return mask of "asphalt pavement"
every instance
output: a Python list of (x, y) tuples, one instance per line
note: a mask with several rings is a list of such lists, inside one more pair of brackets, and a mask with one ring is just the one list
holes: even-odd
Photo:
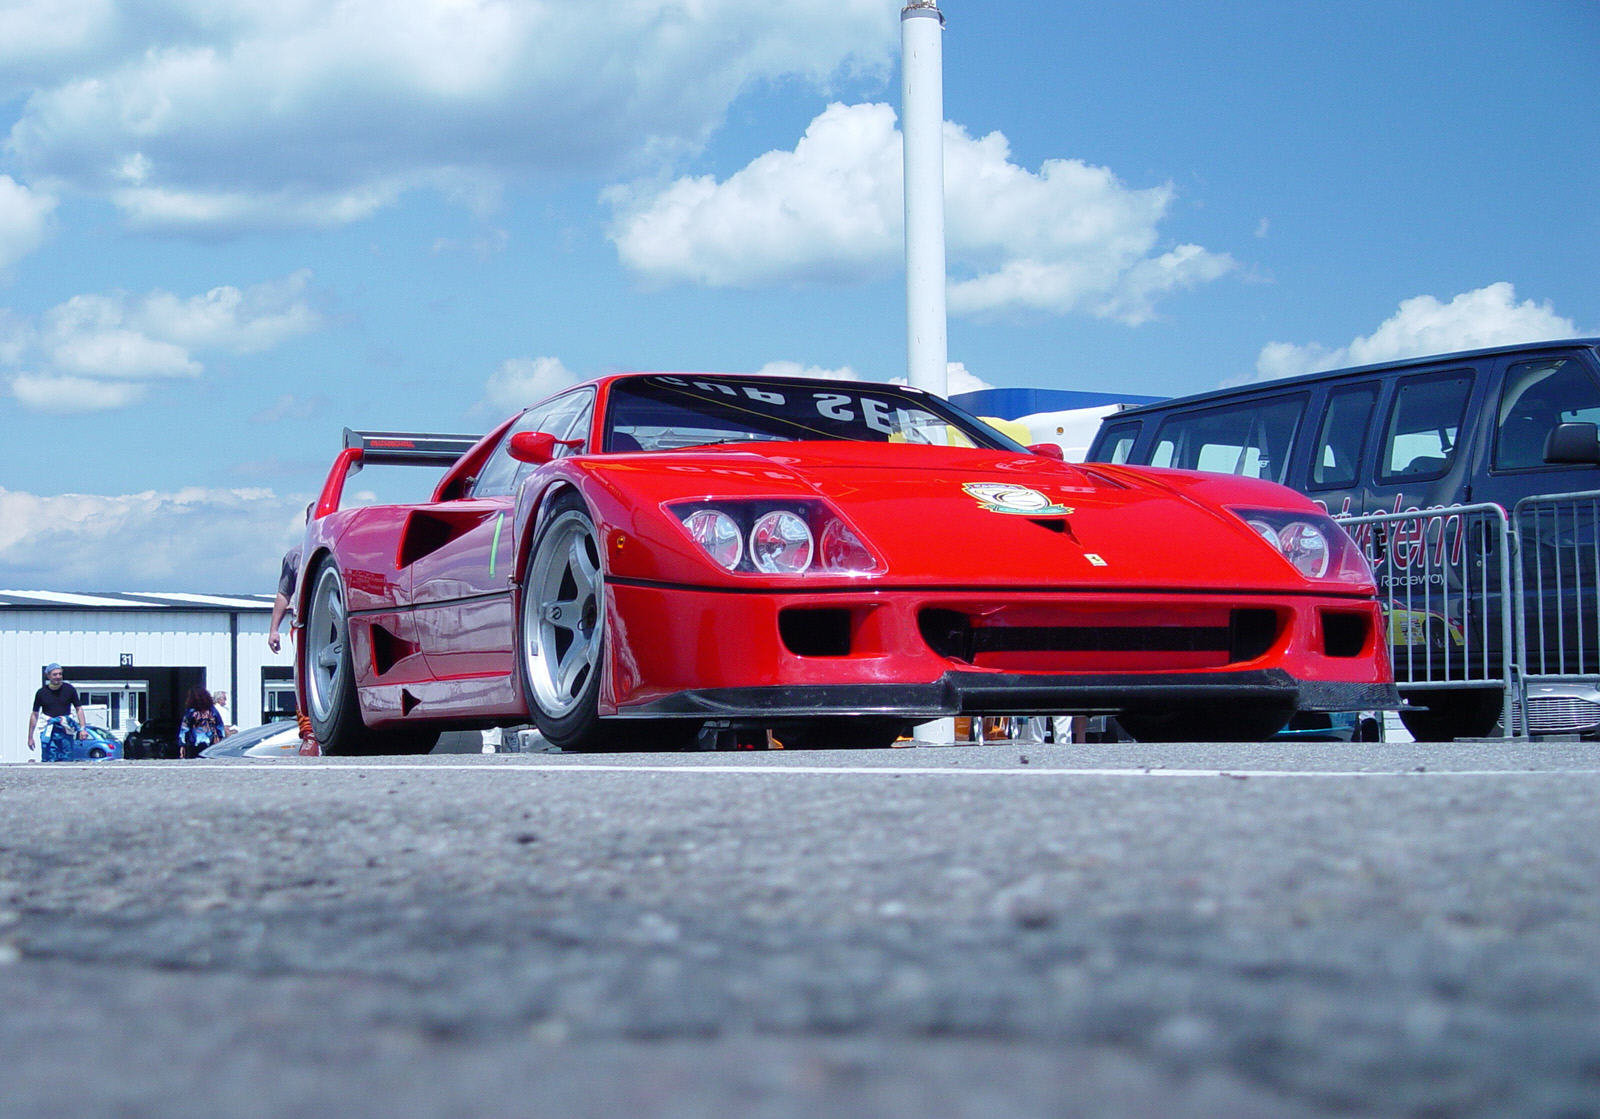
[(31, 1116), (539, 1116), (1600, 1115), (1600, 747), (1582, 743), (965, 746), (886, 750), (652, 755), (520, 755), (9, 766), (0, 769), (0, 1114)]

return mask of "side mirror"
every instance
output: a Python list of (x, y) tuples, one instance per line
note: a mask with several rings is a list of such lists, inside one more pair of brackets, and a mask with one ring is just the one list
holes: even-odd
[(1583, 464), (1600, 465), (1600, 427), (1590, 422), (1559, 423), (1547, 436), (1544, 453), (1544, 462), (1554, 464)]
[(1065, 461), (1065, 455), (1063, 449), (1056, 443), (1043, 443), (1041, 444), (1029, 445), (1027, 449), (1033, 454), (1063, 462)]
[(554, 460), (557, 446), (575, 448), (583, 446), (583, 440), (559, 440), (547, 432), (527, 431), (515, 433), (511, 438), (508, 447), (511, 457), (521, 462), (537, 465), (542, 465)]

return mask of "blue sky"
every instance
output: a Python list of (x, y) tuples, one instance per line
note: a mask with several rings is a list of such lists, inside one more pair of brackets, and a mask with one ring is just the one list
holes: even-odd
[[(264, 591), (347, 427), (480, 431), (547, 389), (613, 369), (810, 370), (881, 380), (905, 375), (898, 118), (899, 0), (407, 0), (2, 0), (0, 21), (0, 587), (80, 589)], [(952, 383), (1179, 394), (1246, 379), (1496, 342), (1600, 333), (1600, 214), (1592, 183), (1600, 140), (1600, 0), (1186, 4), (1128, 1), (1114, 5), (944, 0)]]

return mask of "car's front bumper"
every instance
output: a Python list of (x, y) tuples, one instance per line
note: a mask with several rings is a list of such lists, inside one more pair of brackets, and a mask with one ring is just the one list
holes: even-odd
[(776, 719), (873, 713), (933, 718), (957, 714), (1103, 713), (1233, 703), (1316, 711), (1375, 710), (1401, 706), (1390, 672), (1377, 604), (1357, 596), (904, 588), (801, 594), (762, 591), (734, 593), (620, 582), (607, 583), (611, 663), (600, 712), (605, 716), (731, 718), (751, 714)]

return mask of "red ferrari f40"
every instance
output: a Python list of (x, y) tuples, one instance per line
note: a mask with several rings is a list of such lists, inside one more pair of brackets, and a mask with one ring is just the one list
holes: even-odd
[[(1274, 483), (1231, 476), (1061, 461), (1053, 448), (1027, 448), (933, 394), (888, 384), (722, 375), (625, 373), (572, 387), (514, 416), (483, 438), (349, 431), (307, 527), (298, 595), (300, 688), (319, 740), (330, 754), (426, 751), (442, 730), (529, 723), (564, 750), (689, 745), (703, 727), (773, 731), (786, 745), (888, 745), (915, 723), (958, 714), (1112, 713), (1138, 739), (1258, 740), (1297, 713), (1398, 707), (1371, 571), (1346, 534), (1306, 499)], [(373, 462), (445, 466), (429, 502), (343, 507), (346, 477)]]

